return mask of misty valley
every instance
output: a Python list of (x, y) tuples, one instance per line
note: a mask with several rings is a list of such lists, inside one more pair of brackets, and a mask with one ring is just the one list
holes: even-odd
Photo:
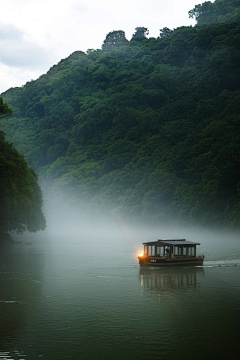
[[(45, 74), (21, 87), (12, 87), (0, 95), (0, 358), (14, 360), (105, 359), (148, 360), (158, 359), (181, 360), (225, 358), (231, 360), (238, 359), (238, 334), (240, 322), (240, 251), (239, 240), (240, 216), (240, 0), (216, 0), (197, 5), (189, 13), (189, 17), (196, 20), (196, 26), (182, 26), (175, 29), (161, 28), (157, 38), (148, 37), (148, 28), (136, 27), (131, 39), (127, 39), (123, 30), (115, 30), (108, 33), (100, 49), (90, 49), (86, 52), (76, 51), (55, 65)], [(179, 259), (184, 256), (189, 258), (179, 266)], [(173, 266), (160, 266), (172, 262)]]

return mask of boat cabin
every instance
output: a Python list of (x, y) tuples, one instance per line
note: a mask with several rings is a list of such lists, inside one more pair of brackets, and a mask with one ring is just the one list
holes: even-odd
[(158, 241), (147, 242), (143, 243), (144, 247), (144, 253), (138, 257), (140, 265), (168, 265), (172, 264), (177, 265), (184, 264), (196, 264), (203, 263), (204, 256), (196, 256), (196, 246), (201, 244), (195, 242), (187, 241), (184, 239), (158, 239)]

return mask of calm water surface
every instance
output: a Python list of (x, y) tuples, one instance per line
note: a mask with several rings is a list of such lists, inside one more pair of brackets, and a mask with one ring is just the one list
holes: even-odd
[(136, 257), (142, 241), (128, 242), (122, 238), (96, 239), (92, 238), (34, 241), (30, 244), (16, 244), (1, 248), (0, 263), (0, 359), (40, 359), (50, 360), (81, 359), (122, 359), (127, 360), (156, 359), (209, 359), (217, 358), (238, 359), (239, 351), (240, 309), (240, 247), (239, 239), (209, 239), (205, 238), (201, 241), (200, 237), (187, 240), (200, 241), (202, 244), (199, 253), (205, 253), (206, 259), (203, 267), (179, 268), (139, 268)]

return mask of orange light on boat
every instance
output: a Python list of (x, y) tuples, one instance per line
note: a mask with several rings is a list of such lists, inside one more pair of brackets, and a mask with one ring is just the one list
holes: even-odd
[(140, 257), (144, 256), (143, 255), (143, 253), (139, 254)]

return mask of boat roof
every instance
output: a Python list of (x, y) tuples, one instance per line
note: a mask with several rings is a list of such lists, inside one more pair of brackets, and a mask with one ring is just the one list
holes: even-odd
[(175, 246), (186, 245), (200, 245), (200, 243), (193, 242), (189, 241), (186, 241), (186, 239), (158, 239), (158, 241), (144, 242), (143, 245), (154, 245), (167, 246), (171, 245)]

